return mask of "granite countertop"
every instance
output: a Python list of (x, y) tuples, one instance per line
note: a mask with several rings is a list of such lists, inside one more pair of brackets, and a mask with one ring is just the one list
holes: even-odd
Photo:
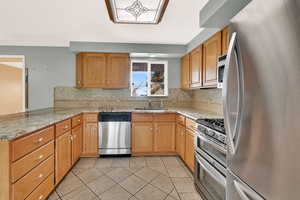
[(60, 108), (58, 109), (50, 108), (46, 109), (17, 114), (2, 116), (0, 118), (0, 141), (7, 141), (12, 140), (43, 128), (81, 113), (106, 112), (126, 112), (149, 113), (178, 113), (183, 115), (194, 120), (201, 118), (222, 118), (224, 116), (209, 112), (197, 110), (189, 108), (169, 108), (165, 110), (136, 110), (133, 108), (116, 108), (112, 109), (100, 108), (86, 108), (66, 109)]

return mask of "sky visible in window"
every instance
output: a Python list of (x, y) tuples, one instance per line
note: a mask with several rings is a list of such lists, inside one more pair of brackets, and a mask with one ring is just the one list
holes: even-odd
[(146, 96), (147, 94), (147, 72), (141, 72), (137, 71), (132, 73), (133, 86), (133, 96)]

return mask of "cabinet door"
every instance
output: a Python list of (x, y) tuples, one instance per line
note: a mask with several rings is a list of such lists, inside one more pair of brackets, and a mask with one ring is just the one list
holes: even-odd
[(74, 128), (72, 130), (72, 161), (72, 165), (80, 158), (82, 150), (82, 125), (81, 125)]
[(193, 50), (190, 54), (190, 77), (191, 81), (190, 83), (192, 88), (199, 87), (203, 86), (202, 85), (202, 45), (200, 45), (200, 46)]
[(129, 60), (129, 55), (127, 54), (108, 54), (107, 57), (107, 84), (106, 88), (128, 88), (129, 86), (129, 78), (130, 76), (129, 71), (130, 73), (129, 67), (130, 69)]
[(180, 157), (184, 160), (185, 158), (185, 127), (179, 124), (177, 124), (176, 137), (176, 151)]
[(193, 171), (194, 171), (194, 160), (195, 152), (194, 137), (194, 133), (191, 131), (187, 129), (186, 130), (185, 150), (185, 161), (188, 167)]
[(211, 38), (204, 43), (203, 53), (204, 59), (204, 63), (203, 72), (204, 78), (203, 85), (206, 86), (216, 86), (217, 82), (217, 67), (218, 57), (221, 56), (221, 32), (220, 32), (216, 34)]
[(85, 55), (84, 53), (83, 64), (83, 87), (90, 88), (104, 88), (106, 85), (106, 55), (101, 53), (86, 53)]
[(225, 27), (222, 31), (222, 55), (228, 54), (227, 53), (227, 52), (229, 44), (229, 27)]
[(148, 153), (153, 152), (153, 126), (152, 122), (137, 122), (132, 124), (132, 149), (133, 153)]
[(76, 55), (76, 87), (78, 88), (82, 88), (83, 86), (83, 55), (84, 54), (80, 53)]
[(83, 137), (83, 150), (82, 155), (86, 157), (94, 157), (98, 156), (98, 124), (96, 123), (84, 122)]
[(175, 152), (175, 123), (173, 122), (156, 122), (158, 123), (154, 123), (155, 132), (154, 133), (154, 151), (157, 152)]
[(71, 133), (70, 131), (62, 135), (56, 139), (55, 153), (56, 155), (55, 160), (56, 158), (55, 164), (56, 182), (59, 182), (69, 170), (71, 167), (72, 158), (71, 149)]
[(187, 55), (181, 58), (181, 88), (184, 89), (184, 90), (189, 89), (190, 85), (190, 57), (188, 53)]

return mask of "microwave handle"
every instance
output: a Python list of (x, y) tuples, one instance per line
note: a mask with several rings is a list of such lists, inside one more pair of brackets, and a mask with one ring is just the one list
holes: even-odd
[(224, 176), (211, 166), (210, 165), (210, 164), (199, 156), (197, 155), (195, 155), (197, 162), (200, 166), (203, 169), (208, 173), (218, 182), (223, 186), (226, 187), (226, 178)]

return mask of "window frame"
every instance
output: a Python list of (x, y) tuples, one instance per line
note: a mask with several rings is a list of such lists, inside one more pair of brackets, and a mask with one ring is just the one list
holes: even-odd
[[(131, 97), (167, 97), (168, 95), (168, 61), (160, 60), (145, 60), (133, 59), (131, 60), (130, 71), (130, 89)], [(133, 96), (133, 72), (133, 63), (147, 63), (147, 95), (145, 96)], [(163, 64), (164, 66), (164, 94), (162, 95), (151, 95), (151, 64)]]

